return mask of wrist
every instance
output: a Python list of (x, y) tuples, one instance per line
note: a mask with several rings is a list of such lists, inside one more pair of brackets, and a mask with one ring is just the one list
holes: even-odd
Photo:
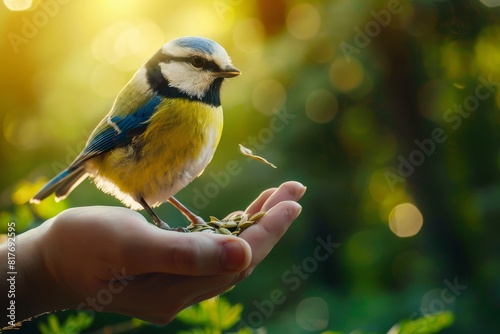
[[(6, 286), (1, 297), (3, 306), (7, 313), (0, 321), (1, 327), (13, 324), (11, 323), (19, 322), (40, 314), (64, 308), (64, 304), (62, 300), (58, 288), (50, 274), (44, 256), (44, 250), (51, 245), (44, 243), (48, 229), (46, 224), (30, 230), (15, 237), (14, 249), (11, 244), (6, 242), (0, 245), (0, 254), (2, 273), (2, 285)], [(14, 266), (10, 267), (14, 258)], [(10, 311), (5, 309), (10, 307)]]

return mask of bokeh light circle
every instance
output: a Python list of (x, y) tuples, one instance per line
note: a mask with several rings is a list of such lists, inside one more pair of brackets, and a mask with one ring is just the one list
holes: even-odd
[(332, 64), (330, 68), (330, 79), (333, 86), (339, 90), (343, 92), (348, 92), (356, 89), (360, 86), (363, 81), (364, 77), (364, 70), (361, 64), (355, 59), (350, 59), (349, 61), (345, 58), (337, 58)]
[(323, 330), (327, 328), (329, 321), (329, 310), (327, 302), (323, 298), (317, 297), (310, 297), (305, 299), (300, 302), (296, 309), (296, 321), (299, 326), (303, 329), (310, 332)]
[(421, 213), (418, 208), (414, 205), (410, 203), (404, 203), (394, 207), (391, 211), (389, 215), (389, 227), (393, 233), (400, 237), (410, 237), (416, 235), (420, 230), (423, 224), (423, 217)]
[(500, 46), (498, 42), (500, 34), (500, 26), (488, 26), (481, 30), (476, 40), (476, 44), (474, 48), (475, 62), (481, 73), (485, 77), (493, 76), (497, 79), (500, 74)]
[(335, 117), (338, 111), (339, 106), (337, 98), (334, 94), (329, 91), (325, 89), (321, 89), (314, 91), (307, 97), (306, 104), (306, 115), (313, 121), (320, 124), (324, 124), (332, 121)]
[(297, 5), (290, 10), (287, 17), (287, 28), (291, 35), (298, 39), (307, 40), (315, 37), (317, 34), (321, 25), (321, 17), (318, 11), (315, 7), (311, 5), (306, 3), (302, 3)]
[(481, 3), (487, 7), (493, 8), (495, 7), (499, 7), (500, 5), (500, 0), (479, 0)]
[(252, 102), (254, 107), (260, 112), (266, 115), (271, 115), (277, 112), (282, 109), (286, 101), (287, 95), (286, 91), (282, 84), (278, 81), (274, 79), (267, 79), (258, 83), (254, 89), (252, 95)]

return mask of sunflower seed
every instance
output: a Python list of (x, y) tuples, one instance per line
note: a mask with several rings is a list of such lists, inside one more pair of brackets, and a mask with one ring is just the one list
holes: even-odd
[(252, 221), (246, 221), (244, 222), (239, 224), (239, 230), (242, 231), (243, 231), (255, 223)]
[(228, 222), (224, 222), (221, 226), (228, 229), (233, 229), (237, 227), (238, 225), (239, 224), (234, 221), (226, 221)]
[(231, 235), (232, 234), (231, 231), (230, 231), (227, 229), (223, 227), (222, 227), (218, 229), (218, 232), (221, 234), (227, 235)]
[(207, 223), (208, 225), (213, 227), (218, 228), (222, 226), (222, 223), (218, 221), (211, 221)]
[(250, 217), (245, 213), (236, 213), (232, 214), (225, 218), (221, 220), (213, 216), (210, 216), (210, 221), (205, 224), (190, 224), (187, 228), (187, 232), (202, 232), (206, 233), (219, 234), (239, 236), (241, 232), (242, 232), (252, 225), (258, 222), (265, 214), (265, 212), (257, 212)]
[(249, 220), (256, 222), (260, 220), (266, 213), (264, 212), (257, 212), (248, 219)]

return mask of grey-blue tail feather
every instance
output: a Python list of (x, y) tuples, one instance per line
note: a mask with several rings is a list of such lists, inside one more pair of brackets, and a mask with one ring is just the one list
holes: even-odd
[(56, 195), (56, 200), (63, 199), (77, 186), (88, 176), (88, 174), (83, 166), (80, 166), (76, 168), (69, 168), (63, 171), (56, 176), (51, 180), (36, 194), (33, 197), (30, 201), (32, 203), (37, 203), (41, 201), (53, 193)]

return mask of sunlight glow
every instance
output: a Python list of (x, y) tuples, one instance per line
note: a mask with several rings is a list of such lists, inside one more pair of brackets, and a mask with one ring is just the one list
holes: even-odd
[(112, 66), (105, 64), (98, 64), (93, 70), (90, 76), (90, 84), (94, 92), (100, 96), (107, 98), (114, 98), (124, 85), (127, 83), (128, 77), (124, 75), (124, 72), (118, 70)]
[(4, 4), (9, 10), (14, 11), (23, 11), (32, 9), (36, 8), (40, 0), (3, 0)]
[(119, 69), (125, 71), (131, 71), (137, 69), (144, 60), (149, 57), (165, 42), (163, 34), (160, 28), (153, 21), (146, 19), (133, 22), (129, 22), (119, 21), (112, 24), (101, 31), (94, 39), (92, 45), (92, 50), (94, 57), (103, 62), (114, 65)]

